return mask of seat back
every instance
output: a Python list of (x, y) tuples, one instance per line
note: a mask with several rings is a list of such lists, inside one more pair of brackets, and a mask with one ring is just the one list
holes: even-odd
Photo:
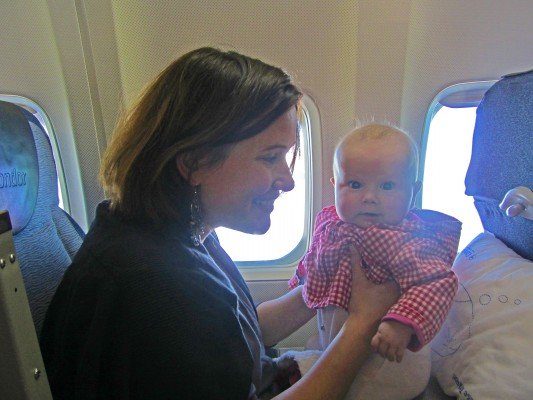
[(52, 297), (66, 269), (70, 264), (84, 237), (84, 233), (72, 218), (59, 207), (58, 186), (57, 174), (50, 141), (45, 131), (33, 114), (23, 108), (8, 102), (0, 101), (0, 209), (8, 210), (13, 228), (12, 233), (36, 331), (40, 333), (45, 314)]
[(506, 193), (515, 187), (524, 186), (533, 190), (533, 70), (527, 72), (508, 75), (502, 78), (488, 90), (478, 108), (474, 132), (471, 159), (465, 180), (466, 194), (473, 197), (484, 229), (492, 233), (522, 257), (533, 260), (533, 221), (520, 217), (509, 218), (498, 206)]

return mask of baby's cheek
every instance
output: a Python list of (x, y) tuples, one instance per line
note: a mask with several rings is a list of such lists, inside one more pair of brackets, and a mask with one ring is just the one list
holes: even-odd
[(336, 198), (336, 204), (337, 212), (343, 221), (351, 222), (353, 221), (349, 221), (357, 211), (358, 206), (357, 205), (357, 200), (355, 196), (351, 196), (345, 193)]

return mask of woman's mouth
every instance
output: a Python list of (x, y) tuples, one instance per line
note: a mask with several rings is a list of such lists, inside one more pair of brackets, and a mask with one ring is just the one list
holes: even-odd
[(253, 204), (262, 211), (269, 214), (274, 210), (274, 202), (276, 198), (273, 199), (255, 200), (254, 199)]

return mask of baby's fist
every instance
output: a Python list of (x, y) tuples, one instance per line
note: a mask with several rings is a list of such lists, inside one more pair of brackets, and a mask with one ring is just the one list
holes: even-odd
[(403, 358), (404, 352), (411, 339), (413, 332), (412, 328), (408, 326), (395, 321), (383, 321), (379, 326), (377, 332), (371, 340), (371, 345), (374, 350), (387, 359), (392, 362), (394, 361), (401, 362)]

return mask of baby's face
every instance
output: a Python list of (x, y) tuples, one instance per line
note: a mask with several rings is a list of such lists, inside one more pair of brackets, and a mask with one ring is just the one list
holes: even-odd
[(354, 144), (344, 146), (338, 154), (336, 173), (336, 177), (331, 179), (335, 189), (335, 201), (337, 212), (343, 221), (365, 228), (372, 225), (380, 224), (397, 225), (403, 220), (412, 205), (414, 197), (419, 188), (419, 184), (414, 182), (413, 176), (410, 172), (410, 162), (408, 154), (408, 144), (401, 139), (389, 138), (386, 143), (381, 139), (360, 139)]

